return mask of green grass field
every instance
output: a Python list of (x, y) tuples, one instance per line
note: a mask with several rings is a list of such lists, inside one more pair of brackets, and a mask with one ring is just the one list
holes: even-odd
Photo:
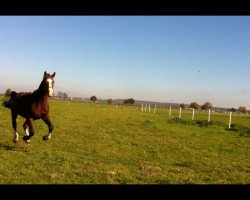
[[(250, 116), (233, 114), (232, 119), (233, 126), (232, 130), (228, 130), (228, 114), (211, 113), (211, 123), (206, 123), (207, 117), (206, 112), (195, 112), (195, 121), (191, 120), (191, 111), (183, 111), (181, 120), (178, 119), (178, 110), (172, 110), (172, 116), (168, 116), (168, 109), (157, 109), (155, 115), (151, 107), (151, 113), (140, 112), (140, 107), (107, 105), (95, 103), (93, 107), (87, 103), (50, 100), (50, 115), (54, 128), (51, 139), (45, 143), (42, 138), (47, 132), (47, 127), (42, 120), (34, 121), (35, 136), (31, 140), (31, 144), (27, 145), (21, 138), (17, 144), (13, 143), (13, 134), (10, 110), (0, 106), (0, 119), (1, 123), (0, 130), (0, 184), (7, 184), (250, 184)], [(19, 136), (25, 135), (22, 126), (24, 119), (18, 116), (17, 122)]]

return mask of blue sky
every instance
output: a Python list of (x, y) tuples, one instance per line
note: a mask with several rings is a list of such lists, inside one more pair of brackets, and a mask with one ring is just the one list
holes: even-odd
[(36, 89), (41, 81), (44, 70), (50, 73), (56, 72), (55, 82), (55, 91), (65, 92), (70, 96), (75, 96), (88, 98), (94, 94), (98, 98), (133, 98), (137, 100), (145, 100), (165, 102), (185, 103), (189, 104), (194, 101), (201, 105), (210, 100), (213, 106), (232, 107), (246, 106), (250, 110), (250, 16), (245, 16), (0, 16), (0, 92), (4, 92), (8, 88), (18, 91), (32, 91)]

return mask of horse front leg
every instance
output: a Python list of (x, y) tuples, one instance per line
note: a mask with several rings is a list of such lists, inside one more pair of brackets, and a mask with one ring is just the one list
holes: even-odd
[[(24, 124), (24, 127), (26, 132), (26, 136), (23, 137), (23, 139), (26, 143), (30, 143), (30, 139), (34, 134), (34, 130), (32, 122), (33, 121), (32, 118), (28, 118), (28, 120), (27, 118)], [(29, 127), (29, 132), (28, 129), (27, 131), (28, 127), (25, 127), (28, 125)]]
[(47, 135), (43, 136), (43, 140), (46, 141), (51, 138), (51, 134), (53, 130), (53, 126), (50, 120), (49, 115), (46, 115), (46, 116), (42, 118), (45, 123), (47, 124), (49, 131), (49, 133)]

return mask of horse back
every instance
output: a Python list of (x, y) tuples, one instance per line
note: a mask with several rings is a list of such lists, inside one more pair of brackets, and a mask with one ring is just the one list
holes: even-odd
[(29, 96), (33, 93), (30, 92), (21, 92), (17, 93), (16, 97), (17, 99), (22, 97)]

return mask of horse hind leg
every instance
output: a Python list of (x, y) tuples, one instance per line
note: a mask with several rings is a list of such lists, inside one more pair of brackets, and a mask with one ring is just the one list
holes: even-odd
[[(28, 136), (30, 135), (29, 127), (28, 123), (30, 122), (28, 120), (30, 119), (26, 119), (26, 120), (23, 125), (23, 128), (25, 132), (25, 135)], [(27, 143), (30, 143), (30, 139), (24, 141)]]
[(17, 143), (19, 138), (18, 136), (17, 129), (16, 131), (17, 125), (16, 121), (17, 117), (17, 113), (16, 115), (13, 111), (12, 113), (12, 126), (14, 130), (13, 134), (14, 132), (14, 137), (13, 142), (16, 143)]

